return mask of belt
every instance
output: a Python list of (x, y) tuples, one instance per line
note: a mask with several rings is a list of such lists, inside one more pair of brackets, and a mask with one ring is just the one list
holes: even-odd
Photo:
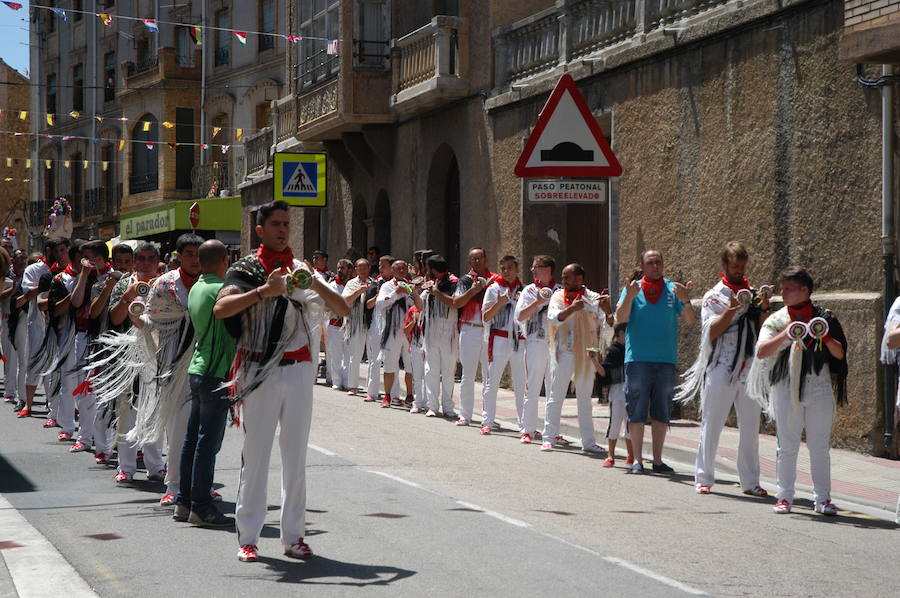
[[(489, 333), (488, 346), (488, 362), (493, 362), (493, 350), (494, 338), (496, 337), (509, 338), (509, 332), (505, 330), (497, 329), (492, 328)], [(525, 336), (519, 335), (519, 340), (525, 340)]]
[[(311, 362), (311, 353), (308, 346), (305, 346), (295, 351), (283, 353), (282, 357), (278, 365), (281, 366), (290, 365), (302, 362)], [(262, 358), (262, 353), (252, 352), (246, 352), (242, 357), (248, 361), (259, 362)]]
[(461, 322), (461, 325), (465, 325), (482, 328), (485, 326), (481, 323), (476, 323), (469, 321), (465, 321)]

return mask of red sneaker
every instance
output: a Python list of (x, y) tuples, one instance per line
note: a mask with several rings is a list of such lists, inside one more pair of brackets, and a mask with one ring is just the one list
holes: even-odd
[(768, 497), (768, 493), (765, 489), (758, 485), (753, 488), (743, 491), (744, 494), (759, 497)]
[(72, 438), (72, 434), (67, 432), (60, 432), (57, 436), (58, 441), (62, 442), (66, 442), (71, 440)]
[(104, 465), (108, 463), (108, 455), (105, 453), (102, 452), (95, 454), (94, 459), (95, 457), (95, 462), (98, 464)]
[(241, 545), (238, 552), (238, 557), (239, 561), (246, 562), (258, 562), (258, 547), (255, 545), (247, 545)]
[(22, 409), (16, 414), (18, 418), (22, 418), (31, 417), (32, 413), (30, 409)]
[(78, 440), (69, 450), (70, 453), (74, 453), (87, 451), (91, 448), (88, 445)]
[(631, 465), (635, 462), (634, 458), (630, 457), (626, 458), (626, 463), (627, 465)]
[(696, 488), (696, 493), (699, 494), (710, 494), (711, 492), (711, 486), (707, 485), (697, 485)]
[(777, 514), (789, 514), (791, 511), (791, 504), (785, 499), (779, 499), (773, 507), (773, 512)]
[(177, 495), (169, 493), (162, 497), (159, 502), (160, 506), (172, 506), (176, 504), (177, 500)]
[(390, 408), (391, 404), (391, 399), (389, 395), (385, 395), (382, 400), (381, 403), (381, 407), (384, 408)]
[(42, 425), (43, 428), (48, 428), (59, 427), (59, 426), (56, 421), (52, 418), (48, 418)]
[(493, 429), (489, 426), (485, 426), (480, 428), (480, 434), (483, 435), (491, 435)]
[(527, 433), (523, 433), (520, 437), (520, 443), (525, 444), (529, 444), (533, 442), (533, 436)]
[(303, 559), (312, 558), (314, 554), (309, 545), (305, 543), (303, 538), (299, 538), (298, 541), (292, 544), (284, 550), (284, 554), (292, 558)]
[(122, 484), (131, 483), (133, 480), (133, 474), (123, 471), (118, 471), (114, 477), (114, 481), (118, 484)]
[(210, 495), (211, 497), (213, 502), (222, 502), (223, 498), (221, 494), (213, 490), (210, 491)]
[(557, 435), (554, 439), (554, 444), (558, 446), (567, 447), (571, 445), (572, 443), (561, 435)]
[(365, 402), (375, 402), (376, 400), (375, 398), (370, 395), (366, 395), (364, 399), (362, 400)]
[(609, 468), (614, 467), (616, 461), (612, 458), (608, 458), (602, 463), (602, 467)]

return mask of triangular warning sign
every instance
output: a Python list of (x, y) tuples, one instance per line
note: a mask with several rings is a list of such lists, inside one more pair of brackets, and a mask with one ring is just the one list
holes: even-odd
[(572, 77), (568, 74), (563, 74), (540, 113), (535, 126), (515, 167), (515, 175), (522, 178), (553, 177), (591, 178), (600, 177), (616, 177), (622, 175), (622, 167), (614, 154)]
[(316, 193), (316, 186), (303, 167), (303, 163), (296, 163), (296, 168), (293, 174), (283, 188), (283, 193)]

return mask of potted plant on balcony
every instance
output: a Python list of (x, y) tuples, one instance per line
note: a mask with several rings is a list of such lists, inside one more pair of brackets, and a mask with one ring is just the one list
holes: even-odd
[(68, 200), (64, 197), (60, 197), (51, 205), (47, 226), (45, 230), (45, 235), (49, 237), (58, 237), (71, 238), (73, 233), (72, 208)]

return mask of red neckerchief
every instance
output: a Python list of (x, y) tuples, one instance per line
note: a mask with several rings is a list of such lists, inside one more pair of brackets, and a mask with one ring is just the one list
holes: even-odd
[(501, 287), (504, 287), (510, 290), (514, 290), (522, 285), (520, 281), (517, 277), (511, 284), (501, 277), (497, 282)]
[(51, 262), (48, 261), (46, 257), (42, 256), (41, 255), (40, 260), (49, 268), (53, 267), (52, 266)]
[(102, 268), (98, 269), (98, 275), (104, 275), (108, 273), (112, 268), (111, 264), (108, 262), (103, 262), (103, 264)]
[(661, 277), (655, 281), (649, 281), (645, 276), (641, 280), (641, 288), (644, 293), (645, 299), (652, 304), (656, 304), (659, 299), (663, 294), (664, 284), (664, 279)]
[(335, 281), (338, 285), (342, 286), (346, 286), (346, 282), (339, 277), (341, 276), (336, 276)]
[(792, 321), (797, 321), (808, 322), (813, 317), (814, 311), (812, 302), (809, 300), (792, 307), (788, 306), (788, 312)]
[(473, 270), (469, 270), (468, 275), (474, 281), (478, 277), (484, 278), (490, 282), (498, 282), (503, 279), (501, 276), (486, 269), (483, 275), (478, 273)]
[(742, 289), (749, 289), (750, 287), (749, 283), (746, 278), (742, 276), (740, 284), (732, 284), (727, 278), (724, 273), (720, 273), (722, 283), (731, 290), (733, 294), (737, 294), (738, 291)]
[(257, 251), (257, 255), (267, 275), (282, 266), (289, 269), (293, 267), (294, 256), (290, 247), (281, 252), (276, 252), (267, 248), (261, 244)]
[(178, 272), (181, 279), (188, 292), (197, 281), (199, 277), (194, 277), (185, 272), (182, 267), (179, 267)]
[(73, 277), (77, 277), (79, 274), (79, 272), (77, 272), (72, 268), (72, 264), (70, 263), (71, 264), (67, 265), (63, 271), (64, 272), (69, 275)]
[(61, 266), (58, 262), (55, 262), (51, 265), (49, 265), (51, 273), (53, 274), (57, 274), (64, 271), (65, 267)]
[(573, 291), (565, 290), (564, 297), (564, 305), (569, 306), (577, 299), (583, 298), (585, 290), (583, 286), (579, 290)]
[(539, 289), (547, 287), (552, 288), (556, 285), (555, 279), (551, 278), (550, 282), (546, 284), (544, 284), (537, 280), (534, 280), (534, 283)]

